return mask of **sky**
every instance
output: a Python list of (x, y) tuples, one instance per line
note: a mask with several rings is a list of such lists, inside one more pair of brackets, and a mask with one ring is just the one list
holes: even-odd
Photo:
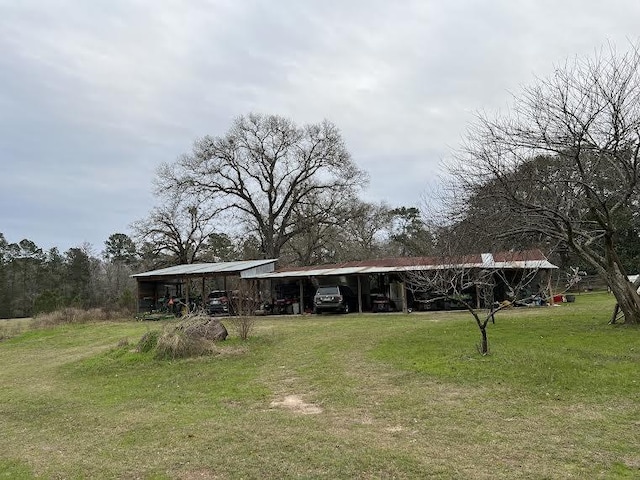
[(329, 120), (339, 128), (355, 163), (370, 175), (370, 183), (362, 197), (371, 202), (420, 207), (477, 112), (504, 110), (521, 87), (547, 76), (572, 58), (590, 56), (609, 44), (624, 52), (639, 39), (640, 2), (633, 0), (397, 0), (276, 0), (19, 0), (0, 0), (0, 231), (10, 243), (27, 238), (45, 250), (55, 247), (62, 251), (88, 243), (99, 253), (110, 235), (118, 232), (131, 234), (130, 223), (145, 217), (158, 202), (152, 193), (157, 166), (191, 150), (194, 141), (203, 135), (224, 136), (235, 118), (251, 112), (282, 115), (301, 125)]

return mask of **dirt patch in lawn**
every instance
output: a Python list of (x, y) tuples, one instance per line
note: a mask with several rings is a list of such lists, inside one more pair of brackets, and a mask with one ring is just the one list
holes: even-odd
[(317, 414), (322, 413), (322, 409), (318, 406), (313, 404), (306, 403), (300, 396), (296, 395), (287, 395), (280, 401), (273, 401), (270, 405), (271, 407), (282, 408), (298, 413), (307, 415), (312, 414)]

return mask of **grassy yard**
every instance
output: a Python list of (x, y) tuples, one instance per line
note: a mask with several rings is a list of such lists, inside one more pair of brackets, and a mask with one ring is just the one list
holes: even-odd
[[(45, 330), (26, 330), (0, 342), (0, 478), (129, 478), (152, 479), (316, 478), (640, 478), (640, 329), (606, 325), (614, 300), (605, 294), (582, 294), (571, 305), (503, 311), (489, 328), (490, 355), (482, 358), (474, 349), (480, 334), (468, 313), (451, 313), (286, 317), (260, 317), (255, 334), (247, 343), (230, 337), (215, 356), (175, 361), (155, 361), (151, 355), (135, 353), (133, 346), (148, 329), (161, 328), (160, 323), (114, 322), (62, 326)], [(130, 346), (117, 346), (126, 337)]]

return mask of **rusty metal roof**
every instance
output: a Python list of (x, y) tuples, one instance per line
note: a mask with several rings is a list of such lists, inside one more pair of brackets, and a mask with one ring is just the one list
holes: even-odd
[(332, 276), (362, 274), (388, 273), (455, 268), (519, 269), (540, 269), (545, 270), (559, 268), (549, 262), (539, 249), (519, 252), (501, 252), (494, 254), (488, 253), (447, 257), (403, 257), (376, 259), (357, 261), (328, 265), (282, 268), (272, 272), (244, 277), (247, 278), (280, 278), (303, 277)]

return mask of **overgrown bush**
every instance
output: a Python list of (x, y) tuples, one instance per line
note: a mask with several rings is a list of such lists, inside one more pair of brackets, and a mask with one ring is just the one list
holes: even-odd
[(203, 339), (191, 338), (187, 336), (184, 332), (174, 330), (165, 332), (159, 337), (156, 347), (155, 357), (158, 359), (172, 359), (185, 358), (205, 355), (210, 352), (210, 343)]
[(146, 352), (154, 350), (156, 359), (170, 359), (185, 358), (210, 354), (214, 351), (214, 342), (226, 339), (227, 331), (223, 324), (217, 319), (201, 315), (190, 315), (183, 318), (179, 323), (167, 326), (163, 332), (157, 331), (149, 331), (141, 338), (137, 348), (139, 352)]

